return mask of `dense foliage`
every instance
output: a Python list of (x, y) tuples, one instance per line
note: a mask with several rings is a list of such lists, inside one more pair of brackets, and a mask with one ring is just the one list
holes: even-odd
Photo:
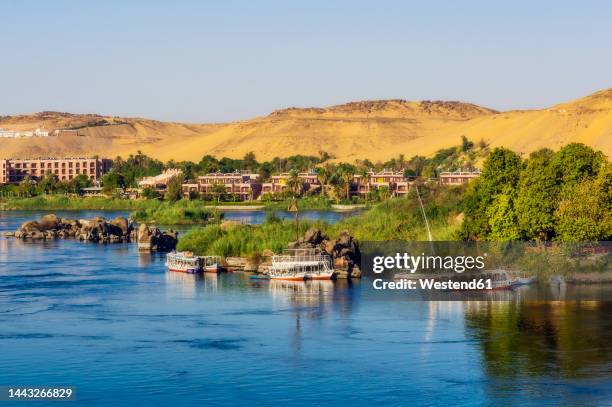
[(464, 201), (465, 219), (461, 236), (465, 239), (503, 241), (507, 240), (580, 241), (609, 240), (612, 236), (612, 168), (604, 155), (582, 144), (572, 143), (555, 152), (545, 149), (534, 152), (524, 161), (513, 151), (501, 148), (495, 149), (484, 163), (481, 177), (470, 185)]
[(0, 187), (0, 196), (5, 197), (21, 197), (25, 198), (48, 194), (78, 194), (82, 193), (83, 188), (92, 187), (92, 181), (86, 176), (82, 174), (78, 175), (71, 180), (60, 181), (55, 175), (49, 172), (43, 176), (43, 178), (37, 182), (30, 178), (29, 176), (25, 176), (21, 182), (17, 184), (8, 184)]

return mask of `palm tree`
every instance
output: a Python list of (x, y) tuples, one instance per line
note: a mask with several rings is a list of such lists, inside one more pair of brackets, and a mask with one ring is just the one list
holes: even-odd
[(405, 166), (405, 158), (404, 154), (400, 154), (397, 161), (398, 166), (398, 170), (403, 170)]
[(294, 196), (299, 196), (302, 190), (302, 181), (299, 177), (299, 174), (297, 170), (294, 169), (289, 172), (289, 177), (286, 184), (289, 190), (293, 195)]
[[(360, 185), (368, 185), (369, 183), (369, 178), (370, 174), (368, 169), (364, 167), (358, 171), (357, 175), (360, 175), (359, 182)], [(365, 200), (366, 206), (368, 202), (369, 188), (366, 189), (365, 198)]]
[(339, 165), (338, 169), (340, 176), (343, 181), (344, 185), (346, 189), (346, 199), (349, 200), (350, 198), (350, 190), (356, 171), (355, 167), (352, 165), (343, 163)]
[(327, 196), (326, 195), (326, 192), (331, 174), (326, 167), (317, 167), (316, 170), (317, 178), (321, 186), (321, 192), (323, 197)]
[(345, 189), (345, 182), (343, 178), (341, 176), (337, 175), (332, 178), (332, 182), (334, 193), (336, 199), (336, 203), (340, 203), (340, 199)]
[(215, 197), (216, 201), (216, 205), (219, 205), (220, 197), (226, 194), (226, 187), (222, 184), (216, 183), (212, 186), (211, 190), (211, 194)]

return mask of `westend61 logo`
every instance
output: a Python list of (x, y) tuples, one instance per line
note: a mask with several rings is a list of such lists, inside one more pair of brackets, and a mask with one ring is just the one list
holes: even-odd
[(416, 257), (407, 253), (397, 253), (393, 256), (374, 256), (372, 260), (372, 271), (377, 274), (393, 270), (401, 270), (407, 272), (414, 273), (418, 271), (431, 271), (435, 270), (452, 271), (456, 273), (462, 273), (466, 271), (482, 271), (485, 267), (484, 259), (488, 255), (485, 253), (480, 256), (446, 256), (426, 255), (422, 253)]

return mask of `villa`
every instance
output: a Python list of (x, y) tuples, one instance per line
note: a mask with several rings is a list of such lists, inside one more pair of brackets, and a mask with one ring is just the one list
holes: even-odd
[(458, 185), (467, 183), (473, 179), (477, 178), (481, 175), (479, 170), (468, 171), (464, 171), (460, 168), (458, 171), (450, 172), (441, 172), (439, 178), (440, 184), (445, 185)]
[[(291, 177), (290, 173), (286, 172), (271, 177), (271, 181), (262, 184), (262, 194), (272, 194), (281, 193), (287, 190), (288, 181)], [(297, 176), (302, 182), (302, 192), (316, 193), (321, 191), (321, 185), (316, 174), (313, 170), (308, 172), (300, 172)]]
[(225, 194), (234, 196), (239, 200), (252, 200), (258, 198), (262, 190), (262, 186), (259, 180), (259, 175), (257, 174), (235, 172), (233, 173), (212, 173), (197, 177), (196, 182), (186, 183), (183, 184), (183, 194), (188, 197), (190, 194), (211, 195), (215, 193), (214, 189), (215, 185), (221, 185), (225, 187)]
[(357, 195), (363, 197), (372, 192), (384, 187), (388, 188), (390, 196), (405, 196), (409, 191), (412, 183), (404, 176), (403, 172), (384, 169), (380, 172), (369, 171), (366, 180), (364, 180), (362, 175), (355, 175), (353, 181), (356, 186), (353, 191), (353, 195)]
[(168, 184), (173, 178), (178, 177), (183, 177), (182, 169), (172, 168), (174, 169), (169, 169), (158, 175), (154, 176), (146, 177), (142, 179), (137, 183), (140, 188), (151, 188), (160, 191), (166, 190)]

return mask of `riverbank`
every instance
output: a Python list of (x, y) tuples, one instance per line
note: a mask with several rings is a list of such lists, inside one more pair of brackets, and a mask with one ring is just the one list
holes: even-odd
[(213, 210), (208, 208), (199, 201), (191, 201), (163, 202), (158, 200), (148, 199), (134, 200), (100, 197), (73, 197), (54, 195), (48, 195), (29, 198), (17, 198), (0, 201), (0, 210), (9, 211), (14, 210), (35, 211), (39, 210), (60, 211), (96, 210), (103, 211), (129, 211), (132, 219), (138, 222), (154, 222), (159, 224), (176, 225), (204, 224), (214, 217)]
[[(111, 197), (95, 196), (90, 197), (58, 195), (43, 195), (27, 198), (0, 198), (0, 211), (19, 210), (141, 210), (150, 209), (159, 205), (161, 201), (154, 199), (123, 199)], [(204, 209), (228, 211), (287, 210), (291, 203), (291, 199), (278, 201), (220, 202), (216, 204), (210, 201), (192, 200), (182, 200), (168, 204), (175, 205), (190, 205), (199, 207)], [(341, 211), (363, 209), (365, 205), (333, 205), (329, 199), (320, 197), (305, 197), (299, 199), (299, 210), (337, 210)]]
[(43, 195), (29, 198), (4, 198), (0, 199), (0, 211), (23, 210), (101, 210), (127, 210), (148, 209), (159, 206), (160, 201), (147, 199), (139, 200), (133, 200), (105, 197), (84, 197), (57, 195)]

